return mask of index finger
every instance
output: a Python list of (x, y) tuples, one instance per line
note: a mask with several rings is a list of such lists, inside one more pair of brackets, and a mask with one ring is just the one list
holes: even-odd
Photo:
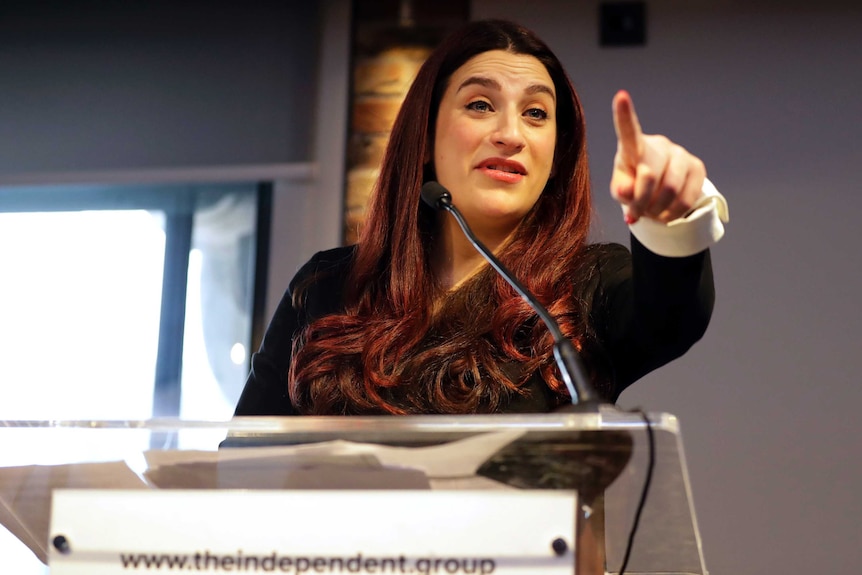
[(618, 141), (618, 147), (624, 163), (629, 166), (635, 166), (639, 161), (643, 151), (642, 137), (643, 133), (630, 95), (624, 90), (619, 90), (613, 100), (613, 113), (614, 125)]

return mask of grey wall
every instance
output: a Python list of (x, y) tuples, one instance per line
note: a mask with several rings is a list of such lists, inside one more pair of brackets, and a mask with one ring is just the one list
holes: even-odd
[(349, 2), (344, 0), (322, 0), (320, 4), (321, 34), (318, 40), (319, 54), (315, 102), (314, 144), (313, 148), (314, 176), (308, 181), (299, 182), (294, 180), (277, 182), (273, 199), (273, 216), (271, 236), (269, 277), (267, 289), (267, 317), (271, 317), (296, 270), (317, 251), (337, 246), (341, 240), (346, 141), (348, 110), (351, 15)]
[(862, 9), (853, 2), (648, 1), (648, 46), (636, 49), (599, 49), (596, 2), (474, 0), (473, 17), (506, 16), (535, 28), (561, 57), (582, 96), (587, 115), (594, 186), (601, 218), (595, 237), (625, 242), (627, 232), (606, 193), (615, 143), (609, 104), (616, 89), (627, 88), (632, 94), (645, 131), (668, 135), (704, 158), (711, 178), (729, 199), (731, 220), (726, 238), (713, 250), (718, 300), (707, 337), (680, 360), (643, 379), (622, 395), (621, 405), (675, 413), (681, 420), (707, 565), (712, 573), (858, 573), (862, 562), (862, 445), (859, 412), (862, 401), (862, 268), (858, 254), (862, 233), (862, 186), (857, 172), (862, 162), (862, 113), (858, 96), (862, 88)]

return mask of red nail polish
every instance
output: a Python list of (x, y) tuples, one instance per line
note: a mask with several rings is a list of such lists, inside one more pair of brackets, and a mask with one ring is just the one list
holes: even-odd
[(631, 225), (637, 222), (638, 218), (630, 214), (626, 214), (625, 217), (625, 221), (627, 225)]

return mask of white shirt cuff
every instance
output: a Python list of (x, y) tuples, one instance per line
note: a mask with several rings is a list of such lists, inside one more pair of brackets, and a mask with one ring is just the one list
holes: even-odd
[(729, 222), (728, 206), (726, 200), (708, 178), (703, 185), (701, 198), (687, 214), (667, 224), (643, 217), (629, 226), (631, 232), (647, 249), (658, 255), (668, 257), (686, 257), (703, 251), (720, 240), (724, 234), (724, 223)]

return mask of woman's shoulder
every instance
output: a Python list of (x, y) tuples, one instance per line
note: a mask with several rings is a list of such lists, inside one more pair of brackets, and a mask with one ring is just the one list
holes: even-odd
[(627, 285), (632, 276), (633, 266), (632, 253), (628, 247), (618, 243), (594, 243), (587, 246), (580, 267), (578, 275), (581, 296), (586, 300), (595, 311), (596, 307), (601, 308), (609, 294), (615, 292), (618, 287)]
[(587, 265), (599, 272), (608, 272), (629, 266), (632, 258), (632, 254), (628, 247), (618, 243), (605, 242), (607, 243), (593, 243), (588, 245), (585, 251), (586, 261)]
[(349, 273), (356, 246), (345, 246), (318, 252), (303, 265), (290, 283), (288, 293), (294, 307), (309, 318), (320, 317), (339, 310), (343, 305), (343, 297), (344, 285)]
[(585, 252), (602, 261), (622, 257), (630, 256), (630, 249), (621, 244), (612, 242), (598, 242), (589, 244), (588, 245)]
[(343, 277), (348, 271), (354, 255), (356, 246), (351, 245), (333, 248), (315, 253), (299, 270), (291, 282), (292, 286), (302, 285), (310, 281), (321, 280), (328, 277)]

